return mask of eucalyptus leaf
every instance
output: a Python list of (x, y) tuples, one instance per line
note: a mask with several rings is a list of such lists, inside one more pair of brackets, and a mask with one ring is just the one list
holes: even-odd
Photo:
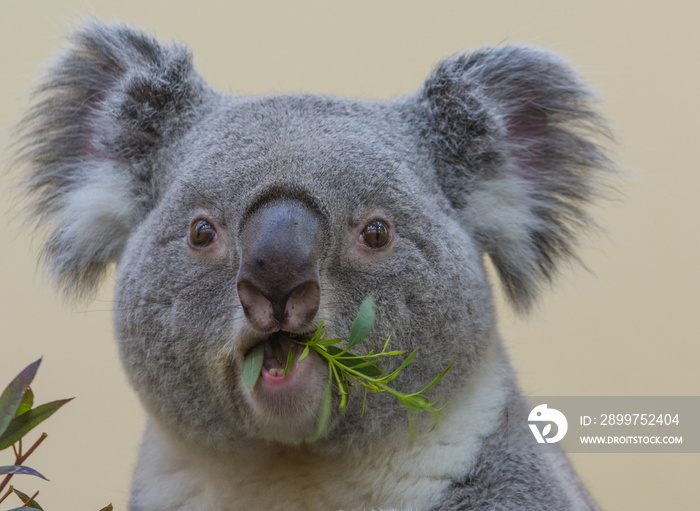
[(20, 465), (11, 465), (9, 466), (0, 466), (0, 475), (10, 474), (13, 475), (31, 475), (39, 477), (45, 480), (49, 480), (37, 471), (29, 467)]
[[(6, 431), (16, 414), (22, 403), (28, 388), (36, 373), (41, 362), (41, 358), (25, 368), (23, 371), (19, 373), (5, 389), (0, 397), (0, 436)], [(12, 443), (4, 447), (0, 447), (0, 450), (6, 448)]]
[(291, 370), (293, 366), (294, 362), (294, 349), (293, 351), (291, 344), (288, 351), (288, 352), (285, 369), (284, 374), (287, 375)]
[(374, 325), (375, 317), (375, 306), (373, 294), (369, 294), (363, 301), (352, 325), (349, 338), (348, 337), (347, 348), (348, 350), (363, 341), (368, 335)]
[(345, 351), (341, 349), (336, 346), (327, 346), (326, 350), (330, 355), (335, 356), (336, 356), (344, 352)]
[(31, 498), (30, 496), (20, 491), (13, 487), (11, 487), (12, 491), (20, 498), (25, 505), (24, 508), (25, 509), (29, 508), (36, 509), (43, 511), (43, 508), (34, 500), (27, 504)]
[(346, 365), (364, 376), (374, 378), (378, 378), (383, 375), (383, 371), (379, 368), (373, 363), (366, 362), (356, 365), (346, 364)]
[(305, 346), (300, 356), (299, 357), (298, 361), (300, 361), (307, 357), (309, 353), (309, 345)]
[(332, 381), (330, 375), (323, 394), (319, 416), (314, 433), (305, 441), (310, 443), (314, 442), (320, 438), (325, 434), (330, 417), (332, 400), (332, 389), (331, 385)]
[(319, 342), (319, 341), (323, 340), (324, 336), (324, 322), (321, 320), (312, 338), (309, 342), (314, 344)]
[(39, 424), (48, 418), (63, 405), (72, 399), (64, 399), (55, 401), (41, 405), (22, 414), (12, 419), (8, 426), (0, 437), (0, 450), (7, 448), (20, 439), (27, 433)]
[(24, 395), (21, 403), (15, 414), (17, 416), (22, 414), (31, 409), (33, 402), (34, 397), (31, 388), (27, 388), (27, 390)]
[(262, 344), (257, 344), (245, 358), (243, 362), (243, 374), (245, 383), (248, 389), (253, 390), (254, 387), (260, 375), (263, 363), (265, 346)]
[(356, 383), (363, 387), (362, 417), (365, 413), (367, 392), (386, 392), (398, 399), (406, 408), (408, 413), (409, 443), (413, 442), (416, 432), (415, 414), (426, 411), (432, 415), (436, 424), (443, 415), (439, 412), (450, 402), (437, 409), (429, 398), (421, 394), (436, 384), (451, 369), (452, 363), (420, 392), (405, 394), (386, 385), (412, 362), (417, 355), (418, 349), (414, 349), (393, 372), (388, 374), (377, 364), (385, 357), (403, 355), (406, 351), (387, 351), (390, 339), (386, 340), (381, 351), (376, 353), (371, 349), (368, 354), (358, 356), (348, 350), (363, 341), (370, 332), (375, 320), (374, 296), (369, 295), (363, 302), (353, 323), (349, 339), (345, 350), (335, 345), (343, 339), (324, 339), (322, 321), (311, 340), (292, 340), (304, 346), (300, 361), (312, 348), (329, 366), (329, 382), (325, 389), (314, 434), (307, 438), (307, 442), (312, 442), (322, 437), (325, 433), (331, 412), (331, 384), (335, 380), (340, 398), (339, 409), (346, 410), (349, 398), (349, 387)]
[(411, 363), (417, 354), (418, 348), (417, 348), (409, 354), (409, 355), (396, 370), (386, 377), (386, 381), (390, 381), (397, 377), (401, 370), (402, 370)]
[(345, 410), (347, 406), (348, 397), (349, 395), (348, 386), (346, 383), (340, 382), (338, 384), (340, 396), (341, 396), (341, 399), (339, 407), (341, 410)]
[(452, 367), (456, 359), (455, 359), (430, 383), (420, 391), (421, 393), (431, 388), (441, 380), (445, 375)]
[[(362, 358), (348, 353), (344, 353), (350, 357), (341, 356), (337, 358), (344, 366), (349, 367), (367, 376), (374, 377), (378, 377), (383, 374), (382, 370), (377, 367), (374, 362), (369, 362)], [(345, 351), (335, 346), (328, 346), (327, 350), (330, 355), (335, 356), (342, 354)]]
[(422, 395), (418, 394), (403, 396), (400, 400), (409, 410), (415, 412), (419, 412), (430, 407), (432, 404), (428, 398)]
[(280, 365), (283, 363), (283, 352), (279, 342), (272, 342), (272, 347), (276, 358)]
[(316, 342), (315, 344), (319, 346), (324, 346), (326, 347), (334, 345), (338, 343), (344, 339), (340, 338), (334, 338), (332, 339), (323, 339)]

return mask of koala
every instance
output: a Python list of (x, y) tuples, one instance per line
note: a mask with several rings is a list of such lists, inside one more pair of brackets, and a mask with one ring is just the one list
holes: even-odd
[[(123, 366), (149, 418), (134, 473), (130, 510), (598, 510), (564, 455), (538, 452), (528, 429), (509, 427), (512, 417), (527, 417), (528, 409), (498, 331), (485, 258), (489, 258), (511, 305), (526, 313), (565, 262), (576, 258), (577, 239), (593, 224), (586, 211), (613, 165), (605, 149), (610, 130), (598, 111), (596, 95), (561, 58), (545, 50), (516, 45), (484, 48), (440, 61), (417, 93), (386, 100), (360, 100), (316, 94), (237, 95), (216, 91), (196, 72), (189, 50), (177, 42), (165, 44), (129, 26), (90, 21), (72, 35), (66, 49), (47, 72), (20, 127), (18, 161), (31, 204), (31, 218), (48, 231), (41, 258), (57, 286), (69, 297), (89, 300), (113, 264), (117, 267), (113, 323)], [(326, 336), (346, 338), (360, 304), (371, 293), (376, 301), (376, 321), (361, 350), (380, 350), (388, 337), (394, 350), (419, 350), (416, 357), (391, 384), (401, 393), (417, 392), (453, 361), (453, 368), (426, 394), (436, 402), (448, 402), (436, 427), (428, 413), (416, 416), (416, 435), (411, 442), (406, 409), (390, 395), (350, 387), (347, 408), (341, 412), (336, 391), (324, 436), (313, 442), (307, 441), (316, 426), (329, 371), (325, 362), (313, 352), (302, 360), (291, 338), (313, 334), (323, 320)], [(247, 354), (261, 342), (266, 348), (260, 376), (252, 391), (245, 386), (241, 368)], [(271, 351), (274, 344), (297, 360), (289, 374), (281, 375)], [(401, 361), (388, 358), (385, 370), (394, 371)]]

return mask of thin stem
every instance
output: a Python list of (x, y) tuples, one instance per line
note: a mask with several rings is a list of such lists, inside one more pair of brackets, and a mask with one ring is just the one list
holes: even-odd
[(7, 474), (0, 484), (0, 491), (2, 491), (9, 482), (14, 474)]
[(37, 491), (25, 502), (24, 503), (22, 507), (28, 507), (34, 500), (39, 493), (39, 491)]
[(42, 433), (42, 434), (39, 438), (25, 454), (19, 458), (19, 463), (16, 464), (22, 464), (36, 449), (48, 436), (46, 433)]
[[(403, 369), (411, 363), (416, 355), (418, 348), (414, 349), (394, 371), (388, 374), (377, 366), (380, 359), (390, 356), (403, 355), (407, 351), (387, 351), (389, 344), (390, 336), (385, 342), (380, 352), (376, 353), (372, 350), (366, 355), (360, 356), (350, 353), (347, 348), (341, 350), (334, 346), (335, 353), (330, 353), (329, 348), (343, 339), (324, 339), (323, 326), (320, 325), (312, 339), (306, 341), (294, 340), (299, 344), (316, 351), (318, 355), (329, 364), (329, 385), (335, 378), (341, 398), (340, 409), (344, 410), (347, 405), (347, 400), (349, 395), (348, 386), (355, 382), (363, 386), (362, 416), (365, 410), (367, 391), (378, 392), (386, 392), (394, 397), (407, 408), (409, 415), (409, 428), (411, 436), (415, 435), (415, 426), (413, 415), (422, 411), (426, 411), (433, 415), (436, 422), (441, 416), (440, 411), (446, 406), (436, 409), (434, 404), (423, 393), (435, 385), (452, 368), (452, 363), (439, 375), (422, 390), (409, 394), (405, 394), (389, 386), (388, 383), (395, 379)], [(376, 368), (380, 374), (372, 377), (362, 370), (368, 367)]]
[(329, 368), (330, 367), (335, 378), (339, 386), (342, 382), (341, 378), (334, 364), (329, 364)]
[[(17, 456), (14, 465), (21, 465), (48, 436), (46, 433), (42, 433), (38, 440), (27, 451), (27, 452), (22, 455)], [(7, 474), (0, 484), (0, 492), (5, 488), (13, 476), (15, 474)]]
[(13, 493), (13, 492), (12, 488), (9, 488), (5, 494), (1, 497), (0, 498), (0, 503), (2, 503), (9, 495)]

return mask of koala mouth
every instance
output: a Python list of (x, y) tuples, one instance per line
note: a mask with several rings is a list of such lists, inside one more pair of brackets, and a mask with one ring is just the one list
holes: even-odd
[[(256, 382), (250, 391), (246, 386), (245, 393), (253, 406), (265, 420), (300, 421), (304, 422), (316, 416), (316, 409), (308, 403), (320, 402), (327, 379), (327, 369), (323, 370), (324, 365), (321, 359), (312, 352), (305, 359), (299, 360), (304, 347), (294, 341), (296, 335), (284, 332), (277, 332), (260, 341), (255, 346), (263, 346), (263, 357), (261, 369)], [(291, 367), (285, 375), (289, 359)], [(240, 380), (236, 388), (241, 389)]]
[(300, 346), (294, 342), (284, 333), (279, 332), (274, 334), (264, 341), (264, 354), (263, 365), (261, 371), (263, 378), (284, 378), (287, 362), (290, 356), (290, 351), (293, 358), (293, 363), (289, 373), (285, 376), (289, 376), (296, 366), (296, 362), (300, 354)]
[[(263, 381), (269, 384), (278, 385), (283, 383), (292, 378), (297, 366), (297, 362), (302, 350), (300, 345), (292, 341), (289, 334), (282, 332), (276, 332), (261, 342), (264, 347), (264, 356), (260, 376)], [(285, 374), (290, 355), (292, 358), (292, 364), (289, 372)]]
[[(236, 397), (243, 397), (250, 407), (256, 426), (256, 434), (263, 438), (298, 444), (313, 433), (328, 379), (328, 368), (322, 359), (311, 349), (309, 355), (300, 360), (304, 347), (294, 341), (299, 336), (286, 332), (277, 332), (259, 341), (250, 350), (263, 346), (263, 359), (259, 375), (252, 389), (242, 385), (242, 375), (237, 375), (234, 390)], [(289, 359), (291, 367), (285, 375)]]

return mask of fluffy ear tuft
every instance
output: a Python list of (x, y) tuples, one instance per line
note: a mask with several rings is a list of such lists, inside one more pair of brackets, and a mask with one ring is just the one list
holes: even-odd
[(535, 299), (542, 283), (551, 281), (561, 260), (575, 257), (574, 249), (579, 232), (591, 225), (585, 207), (598, 191), (599, 175), (613, 166), (597, 141), (610, 138), (606, 125), (594, 108), (594, 96), (575, 72), (558, 57), (544, 50), (518, 46), (507, 46), (481, 50), (447, 58), (439, 64), (427, 81), (419, 97), (430, 124), (425, 134), (431, 140), (440, 185), (467, 228), (492, 260), (499, 273), (507, 295), (517, 310), (526, 311)]
[(71, 36), (67, 50), (54, 63), (35, 92), (33, 104), (21, 123), (17, 164), (30, 170), (24, 182), (31, 201), (29, 213), (39, 228), (49, 227), (50, 235), (44, 247), (43, 258), (54, 279), (69, 295), (88, 296), (97, 288), (109, 263), (117, 261), (132, 230), (149, 211), (159, 192), (155, 177), (159, 160), (203, 114), (210, 91), (193, 68), (189, 52), (178, 44), (162, 45), (147, 35), (122, 25), (92, 22)]

